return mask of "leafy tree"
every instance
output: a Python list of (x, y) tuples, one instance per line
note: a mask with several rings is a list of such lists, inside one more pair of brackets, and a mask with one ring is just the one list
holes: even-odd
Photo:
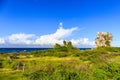
[(61, 44), (56, 43), (54, 46), (55, 49), (59, 49), (61, 51), (68, 51), (72, 49), (78, 49), (73, 46), (71, 41), (67, 42), (64, 40), (63, 42), (64, 46), (59, 45)]
[(67, 46), (67, 42), (64, 40), (63, 42), (64, 46)]
[(54, 48), (61, 48), (61, 45), (57, 43), (54, 45)]
[(67, 48), (70, 49), (74, 48), (73, 47), (72, 42), (68, 42), (67, 44)]

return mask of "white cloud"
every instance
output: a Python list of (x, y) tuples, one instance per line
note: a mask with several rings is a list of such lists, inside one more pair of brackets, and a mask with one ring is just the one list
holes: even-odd
[[(13, 34), (9, 36), (4, 38), (0, 38), (0, 45), (3, 46), (12, 47), (10, 46), (15, 47), (54, 47), (52, 46), (56, 43), (61, 44), (63, 44), (63, 40), (67, 40), (65, 39), (70, 36), (71, 35), (73, 35), (71, 34), (79, 28), (75, 27), (69, 29), (65, 29), (62, 27), (63, 25), (64, 24), (60, 23), (60, 27), (57, 29), (55, 33), (51, 34), (43, 35), (38, 37), (37, 38), (35, 34), (27, 34), (21, 33), (17, 34)], [(95, 43), (94, 45), (94, 41), (91, 41), (87, 38), (81, 38), (80, 40), (78, 36), (78, 39), (72, 39), (68, 40), (71, 41), (74, 46), (79, 47), (94, 47)], [(3, 44), (5, 45), (2, 45)]]
[(2, 38), (0, 38), (0, 44), (5, 44), (5, 40)]
[(54, 45), (56, 43), (62, 44), (63, 39), (67, 37), (72, 34), (73, 31), (77, 30), (77, 27), (76, 27), (69, 29), (65, 29), (62, 27), (61, 27), (58, 29), (57, 30), (55, 33), (41, 36), (37, 39), (36, 39), (35, 43), (41, 45)]
[(9, 36), (7, 40), (9, 41), (6, 41), (10, 44), (33, 44), (33, 40), (30, 39), (36, 35), (32, 34), (25, 34), (21, 33), (19, 34), (13, 34)]
[(80, 39), (75, 39), (77, 40), (74, 39), (70, 40), (74, 46), (79, 47), (94, 47), (95, 45), (94, 41), (91, 41), (87, 38), (84, 38)]

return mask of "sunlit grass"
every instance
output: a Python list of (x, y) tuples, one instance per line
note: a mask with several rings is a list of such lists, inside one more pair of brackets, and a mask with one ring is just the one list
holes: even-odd
[[(118, 48), (112, 48), (110, 47), (106, 48), (102, 47), (97, 49), (80, 51), (81, 50), (71, 50), (67, 52), (54, 50), (38, 51), (33, 52), (29, 53), (20, 54), (0, 55), (2, 57), (0, 61), (0, 80), (119, 80), (120, 78), (119, 76), (120, 72), (120, 49)], [(8, 56), (10, 56), (10, 59), (7, 59)], [(20, 69), (18, 67), (19, 65)]]
[(111, 62), (115, 62), (120, 64), (120, 56), (116, 56), (110, 59), (108, 60)]

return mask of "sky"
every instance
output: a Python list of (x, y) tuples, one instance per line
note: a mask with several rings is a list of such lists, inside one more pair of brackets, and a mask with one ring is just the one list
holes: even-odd
[(63, 40), (70, 41), (72, 42), (74, 46), (81, 48), (88, 47), (95, 47), (95, 39), (97, 35), (97, 32), (110, 32), (113, 36), (113, 41), (112, 46), (115, 46), (120, 47), (120, 19), (120, 0), (0, 0), (0, 47), (10, 47), (8, 48), (15, 47), (53, 47), (55, 43), (58, 43), (62, 45)]

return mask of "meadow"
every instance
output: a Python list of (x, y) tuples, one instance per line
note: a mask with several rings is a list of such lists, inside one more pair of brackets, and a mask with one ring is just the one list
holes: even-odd
[(112, 47), (100, 47), (92, 49), (84, 50), (80, 50), (76, 48), (70, 48), (60, 47), (62, 48), (57, 48), (46, 50), (29, 52), (11, 53), (10, 54), (0, 53), (0, 80), (120, 80), (120, 48)]

